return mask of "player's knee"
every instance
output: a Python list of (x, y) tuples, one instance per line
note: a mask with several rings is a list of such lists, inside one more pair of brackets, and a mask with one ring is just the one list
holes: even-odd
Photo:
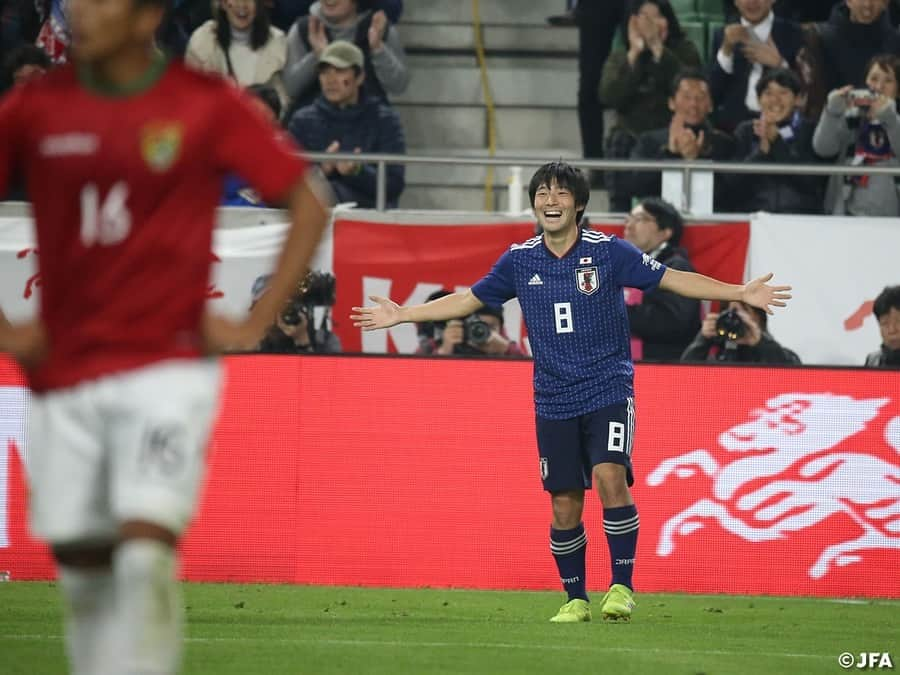
[(567, 492), (558, 492), (552, 493), (552, 500), (554, 527), (561, 529), (571, 529), (578, 526), (581, 521), (584, 499), (583, 491), (569, 491)]
[(593, 480), (597, 487), (601, 501), (606, 506), (618, 506), (630, 503), (630, 493), (627, 482), (627, 474), (625, 466), (609, 463), (593, 466)]
[(75, 543), (63, 545), (52, 545), (53, 556), (59, 565), (72, 568), (107, 568), (111, 566), (114, 546), (112, 543)]
[(174, 550), (170, 545), (154, 539), (131, 539), (121, 542), (115, 552), (116, 575), (123, 581), (136, 585), (154, 585), (166, 583), (174, 574)]
[(177, 542), (177, 535), (168, 528), (158, 524), (147, 521), (135, 520), (131, 520), (122, 523), (119, 527), (119, 533), (120, 541), (124, 542), (130, 540), (147, 540), (156, 541), (173, 548)]

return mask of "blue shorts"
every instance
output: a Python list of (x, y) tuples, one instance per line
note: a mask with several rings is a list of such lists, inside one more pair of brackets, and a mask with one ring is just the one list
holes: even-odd
[(551, 492), (591, 488), (593, 466), (603, 463), (613, 463), (625, 466), (628, 486), (634, 483), (631, 460), (635, 420), (634, 399), (629, 399), (574, 418), (564, 419), (549, 419), (536, 416), (536, 428), (540, 462), (540, 472), (544, 489)]

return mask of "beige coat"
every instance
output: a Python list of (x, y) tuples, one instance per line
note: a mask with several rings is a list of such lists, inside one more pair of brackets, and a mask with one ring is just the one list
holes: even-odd
[[(281, 74), (286, 62), (286, 36), (279, 28), (270, 27), (270, 38), (264, 46), (257, 51), (257, 59), (254, 73), (251, 81), (237, 81), (242, 86), (264, 84), (274, 87), (281, 100), (283, 110), (287, 107), (289, 100), (283, 84)], [(190, 38), (185, 55), (186, 63), (202, 70), (219, 73), (225, 77), (229, 76), (227, 61), (224, 52), (216, 39), (216, 24), (214, 20), (209, 20), (196, 29)]]

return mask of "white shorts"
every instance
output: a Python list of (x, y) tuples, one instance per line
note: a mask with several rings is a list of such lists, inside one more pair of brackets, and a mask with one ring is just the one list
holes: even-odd
[(149, 521), (180, 535), (194, 511), (205, 462), (207, 443), (217, 409), (221, 379), (220, 362), (211, 360), (159, 362), (143, 368), (107, 376), (66, 389), (33, 396), (29, 405), (26, 460), (30, 483), (30, 514), (33, 533), (52, 544), (115, 541), (119, 524), (131, 520)]

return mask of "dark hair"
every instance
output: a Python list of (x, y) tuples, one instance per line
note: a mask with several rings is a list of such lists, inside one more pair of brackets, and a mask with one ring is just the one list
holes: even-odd
[(133, 0), (135, 6), (139, 7), (147, 5), (154, 5), (162, 7), (165, 11), (169, 11), (173, 8), (173, 4), (172, 0)]
[(536, 171), (529, 184), (529, 193), (530, 205), (534, 208), (536, 192), (542, 184), (548, 187), (555, 181), (557, 186), (571, 190), (574, 196), (576, 207), (581, 206), (580, 210), (576, 210), (576, 224), (580, 223), (590, 197), (590, 184), (584, 172), (562, 161), (546, 163)]
[(884, 315), (888, 313), (892, 308), (900, 310), (900, 285), (886, 286), (879, 294), (874, 301), (873, 306), (873, 314), (879, 319)]
[(485, 305), (472, 313), (475, 315), (487, 315), (492, 316), (498, 319), (502, 328), (504, 325), (504, 315), (502, 306), (498, 307)]
[(260, 84), (247, 86), (246, 91), (253, 96), (259, 99), (270, 108), (276, 120), (280, 118), (282, 110), (281, 101), (275, 89), (271, 86)]
[(629, 0), (626, 6), (626, 18), (622, 25), (623, 40), (627, 51), (630, 46), (628, 39), (628, 21), (631, 17), (639, 14), (643, 5), (648, 3), (656, 5), (662, 15), (666, 20), (668, 24), (667, 36), (665, 42), (666, 47), (671, 47), (681, 41), (684, 37), (684, 33), (676, 14), (669, 0)]
[(877, 65), (883, 70), (893, 73), (896, 82), (900, 85), (900, 57), (890, 53), (882, 53), (872, 57), (867, 64), (863, 75), (867, 77), (872, 68)]
[(791, 90), (795, 96), (799, 96), (803, 91), (803, 84), (799, 76), (792, 70), (785, 68), (777, 68), (764, 71), (757, 83), (755, 88), (758, 97), (761, 96), (768, 85), (773, 82), (780, 86)]
[(32, 44), (24, 44), (10, 51), (3, 60), (2, 73), (3, 82), (8, 85), (12, 84), (16, 71), (27, 65), (35, 65), (47, 70), (52, 67), (52, 63), (48, 55), (40, 48)]
[(668, 229), (672, 230), (672, 234), (669, 240), (671, 246), (676, 247), (680, 244), (684, 229), (684, 221), (681, 215), (673, 205), (663, 199), (656, 197), (650, 197), (641, 201), (640, 205), (656, 220), (657, 225), (660, 230)]
[(709, 89), (709, 79), (706, 73), (702, 69), (691, 67), (682, 69), (677, 73), (672, 82), (670, 96), (674, 97), (683, 81), (703, 81)]
[[(263, 47), (270, 38), (270, 23), (268, 11), (265, 4), (262, 0), (252, 0), (255, 8), (255, 16), (250, 28), (250, 48), (255, 51)], [(220, 2), (215, 15), (217, 41), (226, 54), (231, 44), (231, 28), (223, 2)]]

